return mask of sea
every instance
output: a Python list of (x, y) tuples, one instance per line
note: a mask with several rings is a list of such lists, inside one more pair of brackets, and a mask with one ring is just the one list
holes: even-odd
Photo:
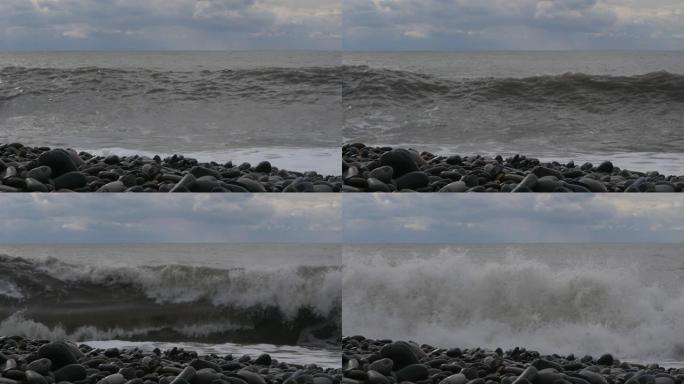
[(600, 355), (607, 352), (626, 361), (641, 363), (657, 363), (665, 366), (684, 367), (684, 249), (682, 244), (528, 244), (471, 245), (414, 244), (410, 245), (345, 245), (343, 249), (344, 276), (343, 281), (343, 334), (399, 340), (411, 340), (440, 347), (481, 348), (489, 349), (522, 347), (548, 354)]
[(265, 352), (282, 361), (338, 368), (341, 357), (339, 343), (341, 328), (341, 270), (339, 245), (252, 244), (81, 244), (69, 245), (49, 244), (45, 245), (0, 245), (0, 335), (19, 335), (32, 338), (57, 340), (66, 339), (99, 347), (141, 348), (146, 349), (179, 347), (203, 353), (254, 355)]
[(48, 52), (0, 53), (0, 143), (16, 142), (36, 146), (66, 147), (98, 154), (186, 155), (204, 162), (256, 162), (266, 160), (283, 169), (303, 171), (315, 170), (322, 173), (336, 175), (340, 173), (341, 73), (341, 54), (337, 52), (292, 51), (256, 52)]
[(598, 162), (609, 159), (622, 168), (641, 171), (656, 171), (677, 175), (684, 175), (684, 52), (632, 51), (615, 51), (515, 52), (345, 52), (343, 82), (343, 142), (361, 142), (372, 145), (402, 146), (445, 154), (523, 154), (549, 161)]

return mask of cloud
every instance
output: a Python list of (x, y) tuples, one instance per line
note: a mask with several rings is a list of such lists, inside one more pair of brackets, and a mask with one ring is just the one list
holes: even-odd
[(684, 5), (680, 2), (668, 0), (506, 0), (348, 0), (344, 4), (344, 48), (350, 50), (400, 50), (404, 49), (471, 50), (503, 49), (518, 50), (563, 49), (599, 49), (603, 48), (622, 49), (684, 49)]
[(500, 196), (486, 195), (454, 195), (435, 194), (431, 195), (343, 195), (343, 236), (345, 243), (481, 243), (620, 242), (679, 242), (684, 234), (681, 218), (684, 214), (684, 199), (676, 196), (633, 195), (621, 196), (583, 195), (579, 196), (551, 195)]
[(154, 196), (102, 196), (94, 195), (17, 195), (4, 197), (3, 219), (0, 223), (0, 243), (58, 243), (103, 242), (107, 243), (172, 242), (277, 242), (335, 243), (341, 240), (340, 195), (282, 196), (249, 194), (166, 196), (162, 199)]
[(9, 50), (102, 49), (194, 50), (277, 49), (339, 49), (341, 33), (341, 6), (339, 1), (331, 0), (312, 1), (307, 0), (49, 0), (7, 0), (0, 3), (0, 49)]

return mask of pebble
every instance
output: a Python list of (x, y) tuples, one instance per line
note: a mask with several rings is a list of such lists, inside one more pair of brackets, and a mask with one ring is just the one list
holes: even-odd
[(684, 380), (684, 368), (663, 368), (655, 364), (646, 365), (619, 361), (610, 354), (605, 354), (596, 359), (590, 356), (578, 359), (572, 355), (564, 356), (555, 354), (546, 356), (536, 351), (518, 347), (505, 351), (501, 349), (491, 350), (479, 348), (439, 348), (424, 344), (402, 341), (368, 339), (362, 336), (342, 337), (342, 361), (343, 383), (363, 383), (384, 384), (407, 383), (436, 384), (648, 384), (681, 384)]
[(684, 191), (684, 175), (665, 176), (657, 172), (640, 172), (621, 169), (609, 161), (602, 162), (597, 166), (589, 162), (577, 167), (573, 161), (564, 162), (543, 162), (535, 158), (518, 155), (508, 157), (466, 156), (455, 155), (445, 156), (403, 148), (379, 147), (370, 147), (361, 143), (345, 144), (342, 149), (343, 187), (341, 192), (392, 192), (396, 191), (443, 192), (656, 192), (672, 193)]
[(175, 348), (165, 351), (144, 351), (137, 348), (127, 349), (95, 349), (86, 345), (78, 345), (67, 342), (55, 342), (28, 339), (17, 336), (12, 337), (0, 336), (0, 384), (54, 384), (58, 383), (97, 384), (279, 384), (287, 383), (298, 384), (340, 384), (343, 379), (341, 368), (323, 368), (313, 364), (304, 365), (279, 362), (266, 353), (261, 354), (253, 360), (248, 354), (235, 361), (231, 355), (219, 357), (215, 355), (199, 356), (196, 352)]
[(162, 159), (158, 156), (151, 158), (139, 155), (125, 156), (116, 155), (98, 156), (84, 152), (77, 153), (69, 149), (21, 146), (21, 151), (17, 151), (15, 144), (0, 144), (0, 192), (50, 192), (54, 191), (99, 192), (340, 192), (343, 184), (341, 175), (321, 175), (316, 172), (301, 172), (279, 169), (266, 160), (253, 167), (247, 162), (235, 167), (232, 162), (218, 164), (214, 162), (202, 163), (192, 158), (176, 155)]

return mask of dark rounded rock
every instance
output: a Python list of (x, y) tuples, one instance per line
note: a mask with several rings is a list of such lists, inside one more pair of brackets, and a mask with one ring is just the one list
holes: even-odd
[(50, 166), (39, 166), (28, 171), (27, 178), (31, 178), (36, 180), (42, 183), (49, 183), (52, 172)]
[(374, 169), (369, 172), (368, 177), (370, 178), (374, 178), (384, 183), (391, 183), (394, 173), (393, 167), (385, 165), (386, 166), (381, 166)]
[(29, 384), (48, 384), (48, 382), (46, 378), (41, 374), (35, 371), (31, 370), (27, 370), (25, 373), (26, 378), (26, 382)]
[(390, 192), (391, 190), (389, 186), (381, 181), (377, 179), (373, 178), (369, 178), (365, 181), (367, 182), (367, 188), (369, 192)]
[(57, 382), (64, 381), (73, 382), (85, 379), (87, 377), (87, 373), (86, 369), (83, 365), (77, 364), (70, 364), (62, 367), (54, 372), (55, 381)]
[(614, 168), (613, 164), (609, 161), (603, 161), (596, 169), (596, 171), (602, 173), (612, 173)]
[(77, 358), (80, 357), (80, 350), (77, 354), (78, 349), (74, 346), (70, 345), (65, 342), (52, 342), (42, 346), (38, 349), (37, 354), (39, 358), (45, 358), (49, 359), (53, 370), (58, 369), (64, 366), (77, 363)]
[(406, 342), (399, 341), (393, 343), (384, 345), (379, 352), (381, 356), (392, 360), (395, 369), (400, 369), (406, 366), (419, 363), (419, 359), (414, 352), (412, 347)]
[(54, 181), (55, 189), (59, 190), (64, 189), (75, 190), (86, 186), (88, 181), (86, 177), (83, 173), (76, 171), (65, 173), (58, 177)]
[(388, 358), (383, 358), (375, 361), (369, 364), (368, 369), (371, 370), (376, 371), (386, 376), (390, 375), (392, 371), (393, 367), (393, 361)]
[(124, 192), (127, 188), (124, 184), (124, 183), (119, 180), (118, 180), (106, 184), (99, 188), (96, 192)]
[(60, 149), (53, 149), (40, 155), (38, 159), (39, 164), (41, 165), (50, 167), (51, 171), (52, 177), (57, 177), (69, 172), (72, 172), (78, 170), (70, 154), (66, 150)]
[(429, 179), (428, 174), (418, 171), (407, 173), (397, 179), (396, 180), (397, 190), (410, 189), (414, 190), (425, 187), (429, 184)]
[(428, 368), (422, 364), (412, 364), (403, 368), (396, 372), (397, 380), (400, 382), (407, 381), (411, 382), (415, 382), (426, 379), (428, 378), (429, 374)]
[(414, 159), (414, 157), (408, 150), (399, 148), (401, 149), (395, 149), (385, 153), (380, 158), (381, 165), (386, 165), (392, 167), (395, 179), (405, 174), (420, 170)]
[(104, 163), (110, 165), (118, 164), (120, 161), (120, 159), (118, 155), (112, 154), (113, 155), (109, 155), (104, 159)]
[(254, 360), (254, 364), (261, 365), (270, 366), (270, 365), (272, 361), (271, 356), (268, 354), (265, 353), (260, 355)]
[(614, 362), (614, 359), (612, 355), (610, 354), (604, 354), (597, 359), (597, 364), (601, 365), (612, 366)]
[(27, 364), (26, 369), (29, 370), (34, 371), (44, 376), (49, 374), (50, 370), (52, 366), (51, 360), (47, 358), (41, 358), (33, 361)]
[(469, 189), (465, 182), (461, 181), (456, 181), (451, 183), (450, 183), (440, 189), (439, 192), (465, 192)]
[(257, 172), (262, 173), (270, 173), (272, 169), (272, 166), (270, 162), (266, 161), (262, 161), (256, 166), (254, 170)]

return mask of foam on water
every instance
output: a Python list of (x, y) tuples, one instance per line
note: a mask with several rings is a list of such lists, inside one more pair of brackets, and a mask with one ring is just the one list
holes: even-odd
[(318, 349), (299, 346), (284, 346), (268, 344), (236, 344), (232, 343), (218, 344), (194, 343), (171, 343), (149, 342), (135, 342), (116, 340), (107, 340), (105, 341), (87, 341), (83, 343), (92, 347), (104, 349), (115, 347), (121, 349), (138, 348), (145, 351), (151, 351), (157, 347), (162, 351), (177, 347), (196, 352), (200, 355), (214, 354), (219, 355), (233, 354), (234, 356), (247, 355), (254, 357), (266, 352), (273, 358), (283, 362), (305, 365), (310, 364), (316, 364), (322, 367), (333, 368), (339, 368), (341, 360), (341, 350), (329, 349)]
[(378, 144), (374, 146), (384, 146), (410, 148), (420, 151), (426, 151), (436, 155), (478, 155), (488, 156), (501, 155), (505, 157), (512, 156), (519, 154), (529, 157), (535, 157), (544, 162), (551, 162), (555, 161), (563, 164), (573, 161), (577, 167), (588, 161), (596, 166), (605, 161), (611, 161), (614, 166), (632, 171), (645, 172), (657, 171), (665, 175), (684, 175), (684, 152), (575, 152), (571, 150), (561, 151), (555, 153), (546, 151), (542, 148), (530, 148), (526, 151), (523, 147), (517, 152), (502, 144), (490, 142), (483, 142), (470, 144), (450, 145), (422, 143)]
[[(239, 148), (213, 151), (189, 152), (181, 153), (184, 157), (194, 158), (201, 162), (208, 162), (225, 163), (232, 160), (235, 166), (245, 162), (255, 165), (262, 161), (270, 161), (272, 165), (281, 169), (304, 172), (309, 171), (315, 171), (324, 175), (338, 175), (342, 172), (339, 160), (341, 156), (341, 149), (337, 147), (292, 148), (288, 147), (254, 147), (250, 148)], [(91, 154), (105, 156), (111, 154), (116, 154), (120, 156), (127, 156), (138, 155), (150, 157), (158, 155), (162, 158), (172, 156), (174, 153), (158, 153), (150, 151), (122, 148), (103, 148), (97, 149), (83, 150)]]
[(519, 346), (538, 350), (543, 353), (592, 354), (610, 353), (637, 361), (681, 361), (684, 355), (684, 289), (679, 283), (666, 286), (667, 282), (639, 275), (640, 266), (625, 258), (608, 261), (603, 258), (555, 264), (548, 258), (532, 258), (521, 255), (470, 256), (466, 251), (448, 247), (436, 253), (427, 249), (410, 257), (395, 257), (382, 251), (363, 249), (345, 249), (345, 259), (343, 315), (343, 335), (360, 334), (375, 338), (412, 339), (418, 342), (444, 346), (503, 348)]

